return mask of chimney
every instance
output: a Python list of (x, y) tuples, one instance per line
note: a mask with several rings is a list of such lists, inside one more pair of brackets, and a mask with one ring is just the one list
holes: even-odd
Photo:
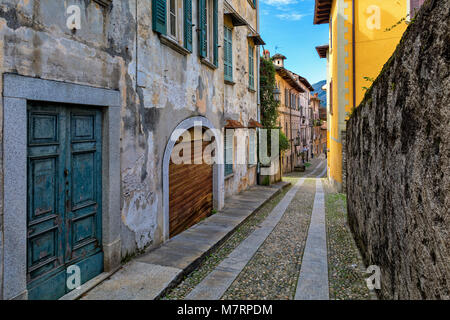
[(271, 59), (270, 58), (270, 51), (269, 50), (265, 50), (263, 54), (264, 58), (267, 60)]

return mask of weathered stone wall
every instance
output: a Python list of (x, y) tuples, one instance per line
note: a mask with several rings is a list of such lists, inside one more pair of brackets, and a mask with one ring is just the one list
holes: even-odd
[(450, 2), (445, 0), (428, 0), (403, 37), (397, 49), (347, 124), (347, 184), (349, 223), (367, 264), (380, 266), (382, 275), (380, 297), (390, 299), (450, 299), (450, 101), (449, 97), (450, 85)]
[[(247, 39), (248, 31), (246, 27), (235, 28), (236, 38), (235, 53), (236, 84), (225, 89), (223, 71), (223, 51), (219, 48), (219, 67), (215, 69), (201, 62), (199, 57), (197, 32), (193, 32), (193, 52), (183, 54), (164, 44), (152, 29), (152, 0), (113, 0), (111, 6), (106, 8), (91, 0), (50, 1), (28, 0), (2, 0), (0, 4), (0, 74), (14, 73), (26, 76), (119, 90), (122, 98), (121, 123), (116, 124), (121, 127), (121, 210), (122, 214), (121, 241), (123, 257), (151, 246), (157, 246), (164, 240), (162, 178), (163, 156), (169, 137), (178, 124), (188, 118), (199, 115), (208, 118), (216, 128), (223, 128), (226, 115), (232, 115), (246, 124), (250, 118), (257, 119), (257, 93), (248, 91), (248, 68)], [(227, 190), (231, 195), (255, 183), (256, 168), (241, 167)], [(74, 4), (81, 8), (81, 30), (73, 31), (66, 27), (67, 7)], [(256, 28), (257, 14), (248, 1), (237, 1), (235, 7), (248, 21), (252, 28)], [(223, 1), (219, 1), (219, 44), (223, 44)], [(192, 1), (193, 23), (197, 24), (197, 1)], [(0, 232), (2, 231), (2, 201), (0, 196)], [(3, 120), (2, 112), (3, 106), (0, 98), (0, 126)], [(0, 166), (0, 180), (4, 171)], [(4, 79), (0, 76), (0, 89)], [(0, 233), (0, 249), (2, 245), (2, 238)]]

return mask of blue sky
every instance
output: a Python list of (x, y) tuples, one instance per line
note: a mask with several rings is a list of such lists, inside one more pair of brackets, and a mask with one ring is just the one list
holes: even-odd
[(263, 39), (266, 43), (265, 49), (269, 50), (271, 54), (280, 53), (286, 56), (285, 67), (290, 70), (308, 79), (311, 84), (326, 79), (326, 59), (320, 59), (315, 49), (316, 46), (328, 43), (328, 24), (320, 25), (313, 25), (314, 4), (315, 0), (260, 0), (260, 32)]

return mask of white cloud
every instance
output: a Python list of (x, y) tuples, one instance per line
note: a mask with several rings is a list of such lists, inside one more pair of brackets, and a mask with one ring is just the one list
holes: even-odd
[(293, 4), (297, 3), (297, 0), (263, 0), (261, 1), (269, 5), (280, 6), (286, 5)]
[(285, 20), (296, 21), (300, 20), (305, 16), (306, 16), (305, 14), (293, 13), (287, 13), (285, 14), (277, 14), (276, 16), (280, 19)]

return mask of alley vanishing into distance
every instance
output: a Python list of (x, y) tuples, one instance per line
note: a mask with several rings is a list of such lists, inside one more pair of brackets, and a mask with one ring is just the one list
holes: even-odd
[[(202, 256), (201, 262), (187, 262), (191, 257), (195, 243), (194, 256), (199, 257), (198, 248), (207, 248), (211, 237), (204, 237), (209, 232), (218, 234), (226, 221), (243, 210), (242, 205), (231, 206), (177, 236), (160, 248), (151, 253), (138, 258), (116, 274), (85, 295), (82, 299), (148, 299), (153, 298), (168, 299), (207, 300), (243, 300), (268, 299), (285, 300), (370, 299), (371, 295), (365, 284), (365, 269), (346, 223), (345, 196), (332, 192), (325, 178), (326, 168), (324, 159), (315, 159), (305, 172), (296, 172), (284, 176), (284, 188), (258, 209), (253, 211), (224, 241)], [(239, 196), (248, 203), (259, 198), (250, 190)], [(159, 291), (152, 290), (162, 278), (166, 278)], [(149, 266), (153, 269), (148, 273), (145, 268)], [(196, 231), (200, 236), (194, 239)], [(161, 270), (155, 273), (155, 266)]]
[(187, 306), (191, 304), (231, 305), (230, 300), (245, 300), (236, 311), (272, 300), (450, 300), (450, 0), (0, 0), (0, 300), (156, 300), (156, 305)]

